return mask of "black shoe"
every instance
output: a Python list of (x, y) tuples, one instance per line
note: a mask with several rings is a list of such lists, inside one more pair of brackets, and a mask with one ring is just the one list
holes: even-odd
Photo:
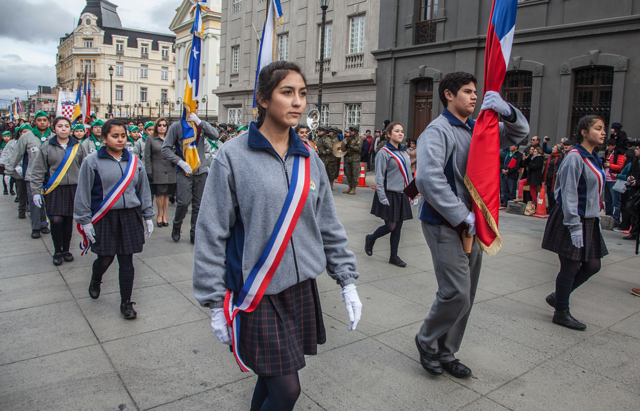
[(626, 236), (621, 239), (628, 240), (635, 240), (637, 236), (630, 234)]
[(582, 331), (586, 330), (586, 325), (580, 322), (573, 317), (568, 309), (566, 310), (558, 311), (556, 310), (553, 317), (552, 322), (555, 324), (563, 326), (572, 329)]
[(163, 223), (161, 221), (157, 221), (157, 226), (159, 227), (163, 227)]
[(41, 228), (40, 233), (43, 234), (50, 234), (50, 229), (47, 227), (43, 227), (45, 228)]
[(370, 235), (366, 235), (365, 240), (365, 253), (369, 256), (371, 256), (373, 252), (373, 248), (375, 243), (375, 239), (372, 238), (374, 237)]
[(173, 227), (171, 237), (174, 240), (172, 241), (178, 242), (180, 239), (180, 231), (181, 227), (174, 224)]
[(19, 201), (18, 197), (15, 197), (14, 199), (14, 203), (18, 203)]
[(389, 263), (395, 265), (399, 267), (405, 267), (408, 265), (396, 255), (397, 256), (391, 256), (389, 260)]
[(556, 300), (556, 294), (557, 293), (553, 292), (546, 297), (546, 301), (551, 307), (555, 308)]
[(16, 195), (16, 192), (13, 190), (11, 190), (10, 193), (10, 195)]
[(25, 219), (26, 217), (26, 215), (24, 211), (20, 212), (19, 211), (18, 218), (21, 219)]
[(466, 366), (460, 362), (461, 361), (457, 359), (450, 362), (442, 363), (442, 368), (448, 372), (451, 375), (456, 378), (466, 378), (472, 375), (471, 369)]
[(168, 222), (164, 222), (161, 224), (165, 227), (168, 227), (169, 226)]
[(74, 256), (68, 251), (64, 252), (63, 251), (62, 255), (65, 262), (70, 262), (74, 261)]
[(190, 240), (191, 244), (194, 244), (195, 240), (195, 233), (190, 233)]
[(39, 230), (32, 230), (31, 238), (36, 239), (41, 238), (41, 231)]
[(169, 202), (172, 204), (176, 203), (175, 202), (175, 196), (169, 196)]
[(120, 309), (125, 319), (134, 319), (137, 317), (137, 313), (132, 306), (136, 304), (137, 303), (129, 301), (125, 301), (127, 302), (121, 303)]
[(9, 194), (8, 191), (5, 190), (3, 193), (3, 195), (8, 195)]
[(58, 253), (57, 253), (53, 255), (53, 264), (57, 266), (61, 265), (63, 263), (63, 259), (62, 254)]
[(98, 299), (100, 294), (101, 288), (101, 281), (97, 281), (92, 279), (88, 290), (89, 294), (92, 299)]
[(443, 369), (442, 365), (439, 360), (439, 356), (436, 354), (430, 354), (425, 351), (424, 350), (419, 343), (417, 334), (415, 340), (416, 345), (420, 355), (420, 362), (422, 366), (429, 374), (438, 376), (443, 374)]

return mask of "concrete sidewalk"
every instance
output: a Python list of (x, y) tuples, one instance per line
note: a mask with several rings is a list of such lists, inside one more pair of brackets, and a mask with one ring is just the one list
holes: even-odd
[[(416, 218), (403, 227), (400, 255), (409, 265), (402, 269), (388, 264), (389, 238), (378, 240), (372, 258), (363, 253), (364, 237), (382, 223), (369, 213), (373, 189), (359, 188), (356, 196), (342, 195), (343, 185), (336, 184), (334, 191), (338, 214), (348, 233), (350, 249), (357, 255), (360, 278), (357, 288), (365, 308), (356, 332), (347, 332), (348, 319), (338, 286), (325, 274), (318, 278), (328, 340), (300, 373), (303, 391), (296, 410), (635, 410), (640, 408), (640, 299), (630, 294), (630, 287), (640, 286), (640, 259), (633, 254), (633, 242), (621, 240), (621, 233), (604, 232), (611, 254), (603, 259), (603, 270), (572, 296), (572, 314), (589, 325), (586, 332), (573, 331), (551, 324), (552, 310), (543, 299), (553, 290), (558, 267), (557, 256), (539, 248), (546, 220), (501, 214), (502, 251), (495, 257), (485, 256), (478, 294), (459, 358), (473, 370), (474, 378), (429, 377), (421, 367), (413, 338), (429, 310), (437, 288), (430, 255)], [(248, 410), (256, 376), (241, 373), (227, 347), (218, 342), (210, 329), (210, 310), (201, 308), (193, 297), (191, 286), (193, 251), (186, 228), (179, 244), (170, 240), (170, 228), (156, 228), (141, 254), (135, 256), (136, 278), (133, 295), (139, 319), (127, 322), (120, 317), (117, 262), (107, 271), (99, 300), (90, 299), (87, 292), (94, 255), (79, 256), (77, 234), (72, 242), (75, 261), (55, 268), (51, 261), (52, 246), (49, 234), (38, 240), (30, 239), (29, 220), (18, 220), (13, 196), (0, 196), (0, 409), (5, 410), (206, 410)]]

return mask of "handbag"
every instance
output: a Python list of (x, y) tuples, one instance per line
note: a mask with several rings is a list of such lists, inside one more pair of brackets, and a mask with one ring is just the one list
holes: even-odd
[(623, 194), (626, 192), (627, 188), (626, 182), (622, 180), (617, 180), (612, 188), (614, 190), (619, 193)]
[(640, 216), (640, 191), (638, 191), (632, 195), (628, 200), (626, 206), (629, 213), (636, 218)]

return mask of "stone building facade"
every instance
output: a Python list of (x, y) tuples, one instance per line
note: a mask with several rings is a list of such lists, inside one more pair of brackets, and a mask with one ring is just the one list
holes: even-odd
[[(640, 118), (635, 88), (640, 82), (640, 58), (634, 45), (640, 40), (640, 0), (519, 0), (515, 37), (506, 79), (502, 91), (505, 99), (520, 108), (529, 118), (532, 135), (549, 136), (553, 142), (572, 135), (577, 120), (584, 115), (594, 113), (602, 115), (608, 123), (621, 122), (630, 137), (639, 137)], [(406, 125), (406, 136), (417, 138), (425, 127), (443, 111), (437, 92), (441, 77), (450, 72), (463, 71), (473, 73), (478, 79), (478, 95), (482, 97), (485, 41), (492, 0), (381, 0), (381, 15), (390, 17), (380, 20), (379, 49), (372, 52), (378, 62), (378, 86), (376, 113), (378, 119), (389, 117)]]

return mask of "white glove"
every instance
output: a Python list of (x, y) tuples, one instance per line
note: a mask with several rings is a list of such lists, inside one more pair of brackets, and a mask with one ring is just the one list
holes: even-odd
[(380, 200), (380, 202), (382, 205), (389, 206), (390, 204), (388, 199), (387, 198), (383, 198), (385, 199)]
[(349, 329), (351, 331), (355, 330), (358, 323), (360, 321), (362, 309), (362, 304), (357, 293), (355, 284), (349, 284), (342, 289), (341, 296), (343, 297), (346, 307), (350, 322)]
[(468, 224), (469, 228), (468, 229), (468, 233), (470, 236), (474, 236), (476, 232), (476, 217), (474, 213), (470, 212), (468, 216), (465, 218), (464, 222)]
[(232, 341), (231, 335), (232, 331), (228, 325), (224, 312), (224, 308), (212, 308), (212, 316), (211, 325), (214, 333), (220, 342), (224, 344), (231, 345)]
[(577, 230), (579, 231), (571, 232), (571, 238), (573, 245), (577, 248), (581, 248), (584, 246), (583, 237), (583, 231), (581, 230)]
[(501, 115), (506, 117), (511, 116), (512, 112), (511, 106), (503, 100), (499, 93), (493, 91), (489, 91), (485, 93), (482, 105), (480, 110), (488, 110), (490, 109)]
[(180, 160), (178, 163), (178, 166), (187, 174), (192, 174), (193, 171), (189, 164), (185, 161), (184, 160)]
[(95, 231), (93, 226), (90, 222), (89, 224), (82, 225), (82, 229), (84, 232), (86, 237), (89, 241), (91, 243), (95, 243)]
[(4, 177), (4, 183), (8, 186), (10, 185), (10, 181), (11, 177), (6, 175)]
[(23, 171), (21, 166), (17, 166), (16, 168), (15, 166), (15, 171), (18, 175), (22, 175), (22, 171)]
[(150, 219), (146, 220), (145, 219), (146, 225), (146, 236), (149, 237), (153, 231), (154, 227), (153, 226), (153, 221)]
[(197, 125), (200, 125), (201, 121), (195, 113), (190, 113), (190, 114), (187, 119), (188, 122), (193, 122)]
[(38, 208), (42, 208), (42, 199), (40, 195), (34, 195), (33, 198), (33, 202)]
[(413, 205), (418, 205), (419, 201), (419, 197), (414, 198), (411, 202), (412, 204)]

